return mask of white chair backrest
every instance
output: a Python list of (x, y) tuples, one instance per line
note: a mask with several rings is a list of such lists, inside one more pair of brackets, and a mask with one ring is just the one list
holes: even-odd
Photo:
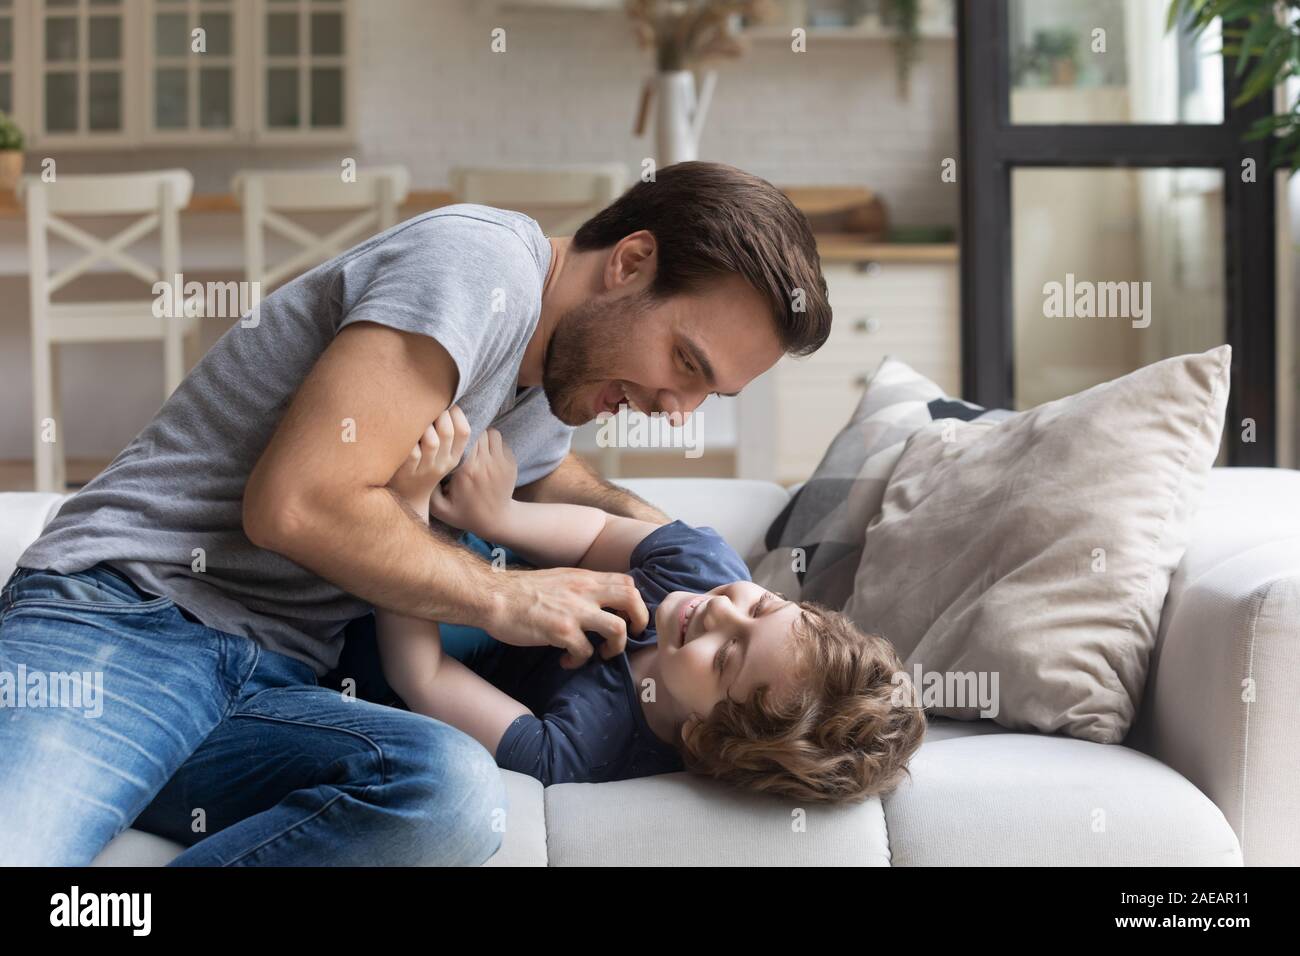
[[(409, 173), (403, 166), (359, 168), (354, 181), (345, 181), (339, 171), (241, 171), (233, 180), (232, 189), (243, 210), (246, 278), (268, 288), (333, 257), (362, 239), (396, 225), (398, 209), (409, 195)], [(287, 212), (336, 212), (358, 210), (362, 212), (323, 236), (281, 214)], [(302, 248), (272, 268), (266, 261), (265, 230), (273, 231)]]
[[(29, 263), (33, 303), (48, 301), (49, 296), (105, 259), (147, 283), (170, 281), (180, 270), (179, 211), (189, 204), (193, 187), (192, 175), (183, 169), (154, 172), (98, 175), (63, 175), (48, 184), (38, 176), (26, 176), (21, 180), (16, 194), (27, 210)], [(137, 214), (141, 217), (106, 240), (66, 221), (65, 216), (109, 216)], [(86, 252), (80, 259), (56, 273), (50, 274), (49, 238), (51, 233)], [(157, 269), (125, 251), (155, 230), (159, 230), (161, 261)]]
[(174, 204), (179, 208), (187, 207), (192, 194), (193, 178), (184, 168), (158, 171), (95, 175), (60, 175), (52, 182), (46, 183), (38, 176), (24, 176), (20, 182), (17, 192), (21, 201), (31, 189), (40, 188), (48, 195), (47, 209), (56, 214), (105, 215), (144, 213), (156, 210), (159, 205), (159, 189), (165, 186), (170, 188)]
[(567, 167), (548, 170), (505, 168), (455, 168), (450, 172), (451, 189), (456, 200), (519, 210), (547, 220), (542, 223), (548, 233), (556, 235), (571, 234), (593, 213), (605, 207), (622, 193), (627, 176), (626, 166), (615, 163), (590, 166)]

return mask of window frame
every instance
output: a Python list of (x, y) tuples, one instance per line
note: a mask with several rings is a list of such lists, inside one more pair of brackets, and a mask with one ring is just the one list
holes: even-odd
[[(1235, 432), (1246, 417), (1255, 421), (1255, 442), (1227, 441), (1229, 465), (1274, 467), (1277, 458), (1276, 331), (1277, 314), (1276, 183), (1265, 141), (1242, 140), (1254, 120), (1272, 114), (1272, 99), (1262, 96), (1242, 107), (1232, 105), (1241, 83), (1227, 63), (1224, 69), (1224, 118), (1221, 124), (1013, 124), (1010, 117), (1011, 85), (1008, 0), (958, 0), (958, 77), (960, 116), (962, 220), (961, 239), (962, 368), (965, 397), (988, 407), (1014, 407), (1014, 323), (1011, 179), (1016, 168), (1116, 167), (1121, 168), (1218, 168), (1224, 173), (1224, 339), (1233, 346), (1232, 381), (1225, 428)], [(1241, 173), (1244, 160), (1255, 160), (1256, 182), (1243, 184)]]

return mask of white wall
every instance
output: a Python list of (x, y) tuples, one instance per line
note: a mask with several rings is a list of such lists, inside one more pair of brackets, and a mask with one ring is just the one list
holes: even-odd
[[(361, 0), (359, 11), (359, 144), (328, 150), (210, 149), (55, 154), (62, 173), (185, 166), (193, 171), (199, 193), (227, 192), (231, 175), (241, 167), (337, 166), (341, 157), (352, 156), (362, 164), (399, 162), (410, 167), (413, 189), (445, 189), (450, 167), (465, 164), (550, 165), (622, 160), (633, 172), (654, 147), (631, 133), (641, 83), (650, 69), (649, 53), (637, 49), (624, 14), (502, 9), (469, 0)], [(743, 60), (721, 64), (718, 89), (701, 146), (701, 157), (739, 165), (783, 185), (867, 185), (883, 194), (897, 222), (956, 225), (958, 191), (936, 188), (940, 161), (956, 155), (955, 43), (927, 41), (906, 103), (896, 95), (892, 53), (887, 43), (812, 40), (807, 54), (793, 54), (785, 42), (759, 42)], [(65, 434), (71, 456), (109, 456), (122, 447), (156, 409), (161, 382), (159, 350), (146, 346), (72, 348), (64, 361)], [(32, 439), (22, 222), (0, 219), (0, 275), (0, 333), (0, 459), (28, 458)], [(238, 217), (190, 214), (182, 224), (186, 269), (223, 273), (239, 263)], [(506, 28), (507, 52), (490, 52), (490, 30)]]

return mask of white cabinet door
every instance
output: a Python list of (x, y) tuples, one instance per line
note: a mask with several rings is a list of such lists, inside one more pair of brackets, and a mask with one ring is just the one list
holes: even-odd
[(127, 64), (136, 59), (136, 35), (130, 28), (131, 0), (34, 0), (36, 6), (30, 30), (35, 108), (32, 120), (33, 139), (49, 145), (107, 144), (129, 140), (130, 79)]
[(351, 94), (355, 69), (355, 18), (350, 0), (257, 0), (254, 39), (257, 67), (254, 99), (256, 138), (263, 142), (303, 143), (347, 141), (353, 134), (356, 108)]
[(955, 396), (960, 394), (960, 341), (958, 275), (955, 263), (874, 263), (864, 266), (831, 262), (823, 268), (834, 318), (829, 339), (818, 352), (803, 358), (786, 357), (742, 392), (739, 401), (739, 476), (791, 483), (806, 480), (856, 407), (869, 378), (887, 355), (902, 360)]
[(157, 143), (238, 142), (247, 138), (251, 127), (246, 113), (245, 70), (240, 69), (240, 57), (247, 59), (252, 35), (247, 21), (248, 5), (242, 0), (146, 0), (144, 39), (149, 56), (142, 78), (145, 93), (144, 126), (146, 139)]

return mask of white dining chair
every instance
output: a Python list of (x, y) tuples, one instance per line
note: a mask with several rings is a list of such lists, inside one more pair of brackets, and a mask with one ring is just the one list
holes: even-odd
[[(231, 186), (243, 212), (245, 279), (259, 283), (263, 292), (329, 259), (366, 238), (397, 224), (398, 210), (409, 194), (409, 172), (402, 166), (389, 166), (358, 169), (354, 180), (346, 181), (339, 171), (240, 171)], [(351, 212), (359, 213), (322, 235), (314, 232), (285, 213)], [(274, 266), (267, 264), (266, 233), (273, 232), (300, 248)]]
[(627, 179), (627, 167), (618, 163), (549, 168), (473, 167), (455, 167), (450, 172), (451, 191), (455, 200), (522, 211), (536, 219), (548, 235), (563, 236), (572, 234), (593, 214), (608, 205), (622, 193)]
[[(46, 492), (66, 490), (66, 458), (55, 346), (67, 343), (86, 343), (160, 341), (163, 345), (165, 399), (185, 377), (185, 341), (198, 341), (198, 317), (157, 315), (154, 282), (174, 283), (181, 271), (180, 212), (189, 204), (194, 179), (186, 170), (175, 170), (99, 175), (61, 175), (48, 184), (36, 175), (22, 178), (16, 194), (26, 209), (29, 265), (33, 376), (35, 489)], [(53, 295), (103, 261), (149, 284), (150, 298), (106, 301), (54, 301)], [(110, 217), (135, 215), (135, 220), (106, 240), (69, 221), (67, 217)], [(53, 271), (50, 236), (63, 240), (82, 254), (67, 266)], [(160, 261), (157, 268), (127, 250), (157, 231)]]
[[(620, 163), (557, 167), (549, 169), (498, 167), (455, 167), (450, 172), (451, 191), (455, 200), (521, 211), (535, 218), (548, 236), (571, 236), (589, 217), (614, 201), (623, 192), (627, 179), (627, 168)], [(617, 477), (621, 470), (621, 453), (617, 447), (601, 447), (598, 453), (601, 473), (606, 477)]]

